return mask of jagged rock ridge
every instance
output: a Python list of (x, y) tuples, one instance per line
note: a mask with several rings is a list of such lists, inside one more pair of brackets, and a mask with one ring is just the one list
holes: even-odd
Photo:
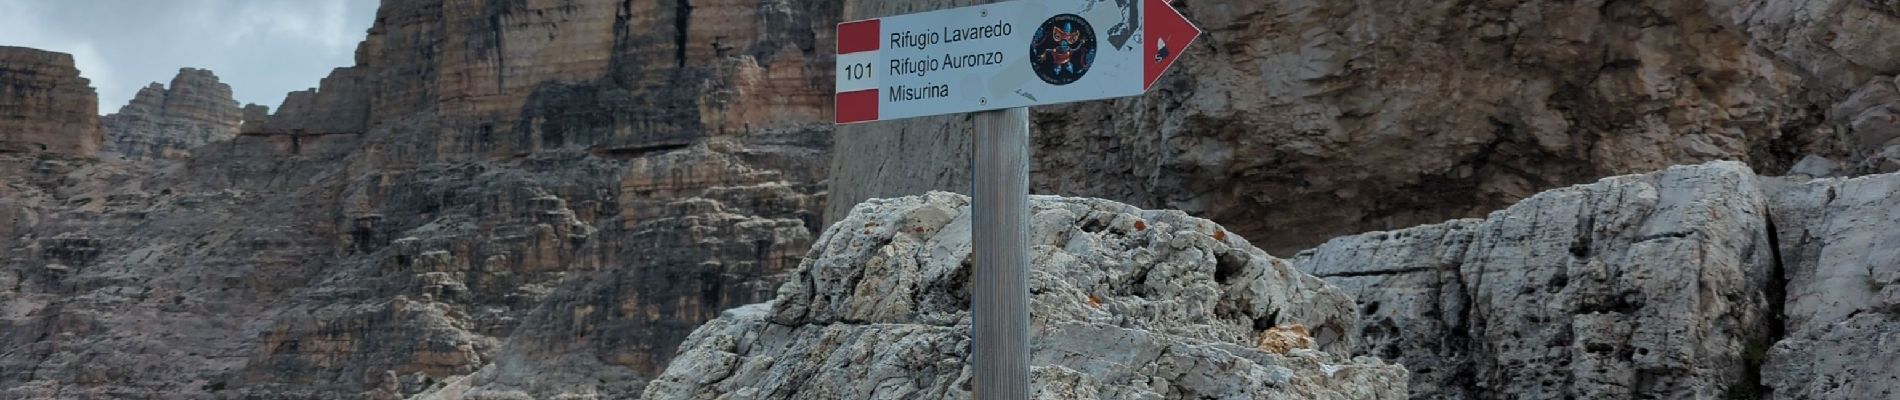
[(139, 90), (132, 100), (115, 113), (101, 118), (107, 140), (105, 149), (127, 158), (175, 158), (184, 156), (187, 150), (212, 142), (231, 139), (237, 135), (244, 117), (232, 95), (229, 85), (222, 83), (211, 71), (192, 68), (181, 68), (168, 87), (155, 82)]

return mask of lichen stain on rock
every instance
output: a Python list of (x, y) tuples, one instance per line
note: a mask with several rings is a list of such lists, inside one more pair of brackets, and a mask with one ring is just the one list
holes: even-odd
[(1279, 354), (1285, 354), (1296, 349), (1314, 349), (1317, 345), (1304, 325), (1298, 323), (1276, 326), (1260, 333), (1257, 347), (1263, 350)]

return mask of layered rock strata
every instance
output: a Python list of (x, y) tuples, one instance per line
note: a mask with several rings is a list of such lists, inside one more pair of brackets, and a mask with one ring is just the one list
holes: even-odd
[(818, 232), (828, 147), (828, 57), (836, 5), (827, 2), (697, 3), (604, 1), (482, 2), (391, 0), (382, 6), (354, 65), (337, 70), (313, 91), (292, 94), (274, 114), (248, 107), (238, 137), (194, 148), (189, 159), (150, 170), (31, 157), (7, 157), (7, 191), (0, 215), (24, 222), (6, 227), (0, 275), (27, 282), (0, 290), (0, 347), (19, 350), (0, 354), (0, 397), (203, 397), (336, 398), (412, 396), (454, 380), (499, 398), (578, 396), (636, 397), (695, 326), (728, 308), (767, 300)]
[[(784, 1), (698, 4), (593, 0), (563, 2), (496, 2), (480, 5), (436, 0), (390, 1), (378, 10), (378, 20), (356, 53), (356, 65), (337, 69), (315, 89), (289, 94), (282, 107), (254, 132), (260, 134), (308, 134), (363, 133), (375, 127), (413, 124), (421, 114), (447, 132), (429, 151), (439, 157), (510, 156), (567, 146), (636, 154), (654, 146), (675, 147), (702, 133), (747, 134), (797, 129), (821, 129), (829, 122), (829, 58), (836, 4), (823, 2)], [(599, 128), (576, 132), (564, 130), (575, 122)]]
[(119, 112), (101, 118), (107, 140), (105, 150), (127, 158), (179, 158), (188, 154), (188, 150), (211, 142), (231, 139), (236, 136), (244, 119), (228, 85), (221, 82), (211, 71), (192, 68), (181, 68), (168, 87), (157, 82), (142, 88), (128, 104), (120, 108)]
[(81, 76), (70, 54), (20, 47), (0, 46), (0, 153), (45, 153), (85, 157), (92, 157), (102, 146), (103, 138), (98, 115), (98, 99), (89, 81)]

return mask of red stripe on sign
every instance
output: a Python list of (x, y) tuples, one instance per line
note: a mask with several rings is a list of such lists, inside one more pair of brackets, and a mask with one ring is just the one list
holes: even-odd
[(878, 19), (840, 23), (837, 27), (837, 48), (840, 55), (866, 51), (874, 51), (879, 49), (879, 36), (881, 32), (880, 24)]
[(873, 89), (840, 93), (836, 94), (836, 123), (841, 124), (874, 121), (879, 118), (878, 89)]

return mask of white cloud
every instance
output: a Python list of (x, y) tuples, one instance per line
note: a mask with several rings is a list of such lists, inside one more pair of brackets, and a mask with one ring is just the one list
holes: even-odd
[(361, 40), (364, 32), (350, 29), (351, 25), (344, 4), (336, 2), (324, 2), (321, 6), (320, 34), (326, 47), (332, 48), (353, 47), (355, 43)]
[(103, 94), (122, 92), (112, 70), (95, 44), (82, 38), (73, 37), (57, 29), (48, 29), (42, 22), (46, 12), (35, 7), (35, 3), (20, 2), (0, 2), (0, 45), (20, 46), (72, 54), (82, 77), (89, 79), (91, 84), (100, 95), (100, 110), (103, 114), (112, 103), (125, 100), (111, 100)]
[(226, 21), (224, 29), (226, 44), (234, 44), (257, 35), (263, 35), (276, 38), (301, 40), (317, 44), (329, 50), (352, 45), (361, 39), (363, 32), (359, 29), (351, 29), (354, 25), (347, 18), (345, 3), (331, 1), (282, 3), (274, 2), (247, 2), (222, 21)]
[[(81, 42), (67, 49), (74, 57), (76, 66), (81, 72), (82, 77), (88, 78), (99, 94), (99, 103), (101, 114), (116, 110), (118, 106), (131, 99), (132, 94), (136, 92), (137, 87), (125, 87), (117, 78), (113, 70), (93, 44), (88, 42)], [(108, 93), (124, 95), (121, 97), (107, 97)]]
[(275, 106), (287, 92), (313, 86), (333, 68), (353, 64), (354, 49), (373, 20), (377, 0), (242, 0), (88, 1), (0, 0), (0, 45), (24, 46), (73, 54), (82, 73), (98, 89), (101, 113), (114, 112), (148, 82), (168, 82), (180, 67), (209, 68), (231, 87), (238, 100)]

